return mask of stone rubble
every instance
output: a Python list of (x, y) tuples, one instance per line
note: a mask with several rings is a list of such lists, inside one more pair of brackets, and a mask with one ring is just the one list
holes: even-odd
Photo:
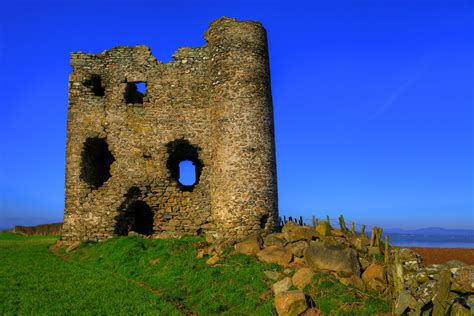
[[(319, 221), (317, 227), (300, 226), (290, 221), (282, 228), (282, 232), (267, 235), (262, 241), (258, 236), (254, 236), (234, 245), (234, 253), (245, 253), (256, 256), (260, 261), (267, 263), (276, 263), (284, 268), (283, 272), (268, 270), (264, 271), (265, 276), (271, 283), (271, 288), (275, 295), (275, 307), (279, 316), (298, 315), (320, 315), (320, 311), (314, 308), (309, 308), (305, 300), (303, 304), (304, 288), (310, 284), (316, 272), (333, 274), (341, 283), (353, 286), (362, 291), (368, 291), (380, 296), (392, 298), (392, 315), (431, 315), (435, 316), (448, 315), (472, 315), (474, 300), (474, 266), (470, 266), (458, 261), (451, 261), (443, 265), (432, 265), (425, 267), (421, 256), (410, 249), (389, 247), (389, 253), (385, 254), (384, 244), (379, 247), (370, 247), (369, 239), (366, 235), (335, 229), (323, 221)], [(216, 255), (215, 246), (211, 245), (207, 254), (211, 256)], [(381, 256), (388, 256), (389, 262), (385, 263)], [(217, 245), (224, 241), (216, 241)]]

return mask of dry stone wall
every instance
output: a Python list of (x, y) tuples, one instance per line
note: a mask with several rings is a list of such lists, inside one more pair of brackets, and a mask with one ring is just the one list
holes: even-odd
[[(175, 236), (204, 233), (215, 238), (226, 237), (240, 238), (255, 233), (266, 234), (276, 229), (278, 217), (273, 116), (266, 32), (259, 23), (222, 18), (212, 22), (205, 36), (206, 44), (199, 48), (181, 48), (173, 55), (174, 60), (165, 64), (156, 60), (147, 46), (118, 47), (96, 54), (79, 52), (71, 54), (72, 71), (69, 81), (69, 93), (66, 160), (66, 199), (63, 237), (64, 241), (98, 240), (127, 234), (131, 231), (158, 236)], [(195, 185), (184, 185), (179, 182), (179, 163), (188, 160), (194, 164), (196, 180)]]

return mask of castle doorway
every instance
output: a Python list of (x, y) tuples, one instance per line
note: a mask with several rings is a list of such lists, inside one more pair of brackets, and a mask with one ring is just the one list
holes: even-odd
[(127, 236), (131, 230), (143, 235), (151, 235), (153, 232), (153, 218), (154, 220), (153, 212), (146, 202), (142, 201), (135, 201), (130, 204), (126, 208), (119, 216), (117, 216), (116, 222), (115, 233), (120, 236)]

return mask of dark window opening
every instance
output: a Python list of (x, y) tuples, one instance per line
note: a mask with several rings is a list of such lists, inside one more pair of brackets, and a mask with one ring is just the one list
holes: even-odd
[(154, 216), (153, 212), (146, 202), (142, 201), (134, 201), (127, 206), (126, 205), (122, 206), (122, 209), (116, 219), (115, 234), (121, 236), (126, 236), (132, 231), (144, 235), (149, 235), (153, 234), (153, 226)]
[(203, 164), (199, 157), (199, 152), (200, 148), (190, 144), (187, 140), (181, 139), (171, 142), (167, 145), (169, 157), (167, 162), (167, 166), (170, 171), (171, 178), (178, 182), (180, 188), (184, 191), (192, 191), (198, 183), (202, 172)]
[(260, 219), (260, 227), (261, 229), (265, 229), (266, 226), (269, 218), (269, 216), (270, 215), (267, 214), (263, 215)]
[(97, 138), (88, 138), (84, 144), (84, 147), (81, 156), (81, 171), (80, 178), (87, 183), (94, 189), (96, 189), (103, 185), (111, 176), (110, 169), (111, 164), (115, 161), (114, 157), (109, 150), (107, 142), (103, 139), (95, 137)]
[(95, 96), (104, 96), (105, 94), (105, 89), (102, 85), (101, 78), (99, 75), (92, 75), (90, 79), (85, 81), (84, 84), (84, 85), (89, 87), (91, 89)]
[(146, 92), (146, 82), (127, 82), (127, 84), (125, 94), (125, 99), (126, 103), (143, 104), (143, 99)]

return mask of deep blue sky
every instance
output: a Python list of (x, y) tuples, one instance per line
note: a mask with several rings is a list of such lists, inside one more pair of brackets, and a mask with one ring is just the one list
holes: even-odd
[(1, 102), (0, 131), (0, 227), (62, 220), (64, 197), (65, 143), (69, 53), (75, 51), (100, 52), (118, 45), (147, 44), (158, 59), (167, 62), (178, 47), (204, 45), (203, 34), (212, 20), (224, 16), (261, 21), (268, 31), (275, 119), (280, 213), (288, 215), (344, 216), (360, 223), (406, 228), (437, 226), (452, 228), (474, 228), (473, 172), (474, 2), (450, 0), (348, 1), (289, 1), (285, 3), (248, 1), (177, 2), (141, 1), (48, 1), (26, 2), (22, 0), (3, 2), (0, 17), (0, 93)]

